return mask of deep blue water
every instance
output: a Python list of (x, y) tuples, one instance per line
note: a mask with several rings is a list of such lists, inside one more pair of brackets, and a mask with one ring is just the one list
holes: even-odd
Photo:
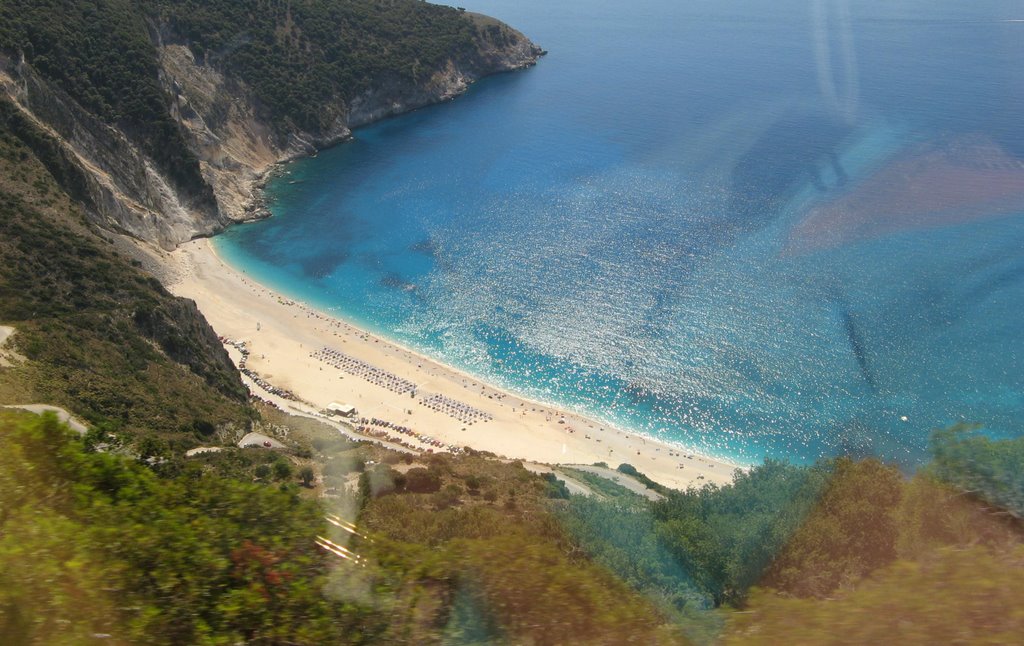
[[(811, 210), (869, 190), (878, 175), (897, 188), (921, 180), (886, 166), (894, 160), (937, 149), (948, 157), (968, 143), (987, 152), (967, 164), (1011, 167), (1024, 159), (1024, 21), (1024, 6), (1011, 2), (915, 1), (911, 2), (603, 0), (467, 0), (468, 8), (505, 19), (551, 52), (535, 69), (483, 80), (460, 99), (358, 130), (354, 141), (296, 163), (268, 188), (274, 218), (232, 229), (217, 240), (224, 257), (277, 288), (514, 390), (745, 463), (771, 455), (801, 461), (842, 452), (871, 453), (911, 464), (923, 457), (929, 430), (961, 420), (979, 423), (994, 437), (1024, 433), (1024, 199), (998, 205), (977, 197), (945, 208), (946, 221), (928, 211), (909, 224), (875, 230), (848, 214), (823, 229), (829, 244), (794, 245)], [(963, 189), (981, 180), (966, 173)]]

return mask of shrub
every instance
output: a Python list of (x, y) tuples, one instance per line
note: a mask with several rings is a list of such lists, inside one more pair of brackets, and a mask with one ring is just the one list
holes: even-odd
[(293, 470), (292, 465), (287, 461), (283, 459), (275, 461), (272, 468), (275, 478), (279, 480), (284, 480), (292, 476)]
[(441, 480), (439, 474), (431, 470), (423, 468), (415, 468), (409, 470), (406, 474), (406, 481), (405, 486), (408, 491), (414, 493), (430, 493), (437, 492), (441, 486)]

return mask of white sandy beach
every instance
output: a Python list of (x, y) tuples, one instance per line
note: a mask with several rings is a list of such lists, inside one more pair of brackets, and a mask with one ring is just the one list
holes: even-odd
[[(632, 434), (562, 410), (520, 398), (270, 290), (220, 260), (208, 240), (200, 239), (180, 246), (174, 253), (162, 254), (165, 284), (177, 295), (193, 299), (218, 334), (237, 343), (244, 342), (249, 352), (247, 367), (272, 385), (289, 390), (307, 403), (301, 410), (320, 409), (335, 401), (356, 406), (360, 417), (379, 418), (430, 436), (446, 444), (468, 446), (511, 458), (554, 464), (629, 463), (658, 482), (677, 488), (730, 481), (735, 466), (699, 455), (685, 449)], [(393, 391), (311, 356), (326, 347), (416, 384), (415, 397)], [(430, 395), (442, 395), (493, 417), (469, 425), (420, 403)]]

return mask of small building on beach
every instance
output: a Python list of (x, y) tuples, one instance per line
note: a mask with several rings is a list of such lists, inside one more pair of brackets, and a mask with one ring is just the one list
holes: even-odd
[(358, 412), (354, 406), (346, 404), (342, 404), (335, 402), (331, 402), (327, 407), (328, 413), (345, 417), (352, 417)]

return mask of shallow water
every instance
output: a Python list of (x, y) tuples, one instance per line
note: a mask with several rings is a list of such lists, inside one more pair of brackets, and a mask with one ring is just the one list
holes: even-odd
[(842, 452), (876, 454), (911, 465), (922, 458), (930, 429), (960, 420), (981, 423), (992, 436), (1016, 436), (1024, 432), (1024, 187), (1024, 134), (1019, 125), (1024, 99), (1024, 22), (1014, 3), (884, 2), (734, 2), (481, 0), (467, 7), (506, 19), (551, 52), (532, 70), (483, 80), (460, 99), (358, 130), (354, 141), (293, 164), (268, 189), (275, 218), (234, 228), (216, 240), (224, 257), (275, 287), (504, 386), (717, 455), (747, 462), (771, 456), (801, 461)]

